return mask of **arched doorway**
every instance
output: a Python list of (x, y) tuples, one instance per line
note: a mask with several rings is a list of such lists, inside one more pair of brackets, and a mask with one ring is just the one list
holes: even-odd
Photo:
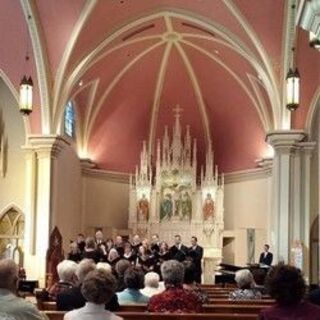
[(20, 209), (15, 206), (11, 206), (0, 215), (0, 258), (13, 258), (21, 267), (23, 264), (23, 251), (24, 229), (25, 222), (24, 220), (24, 216)]

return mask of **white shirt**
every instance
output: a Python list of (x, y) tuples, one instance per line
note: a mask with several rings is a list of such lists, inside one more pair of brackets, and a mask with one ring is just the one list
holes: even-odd
[(105, 310), (105, 305), (98, 305), (93, 303), (87, 302), (84, 307), (67, 312), (64, 317), (64, 320), (123, 320), (123, 318), (119, 317), (107, 310)]
[(148, 297), (152, 297), (152, 296), (163, 292), (165, 288), (159, 286), (158, 288), (148, 287), (146, 287), (140, 290), (140, 292), (144, 295)]

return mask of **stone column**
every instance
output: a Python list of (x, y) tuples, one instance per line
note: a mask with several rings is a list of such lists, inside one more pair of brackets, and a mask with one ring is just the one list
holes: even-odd
[(299, 130), (292, 130), (290, 131), (274, 131), (268, 133), (266, 139), (269, 144), (273, 146), (275, 153), (273, 167), (273, 190), (271, 234), (271, 238), (274, 255), (274, 263), (281, 261), (288, 263), (290, 259), (290, 248), (293, 238), (293, 230), (295, 230), (295, 225), (294, 217), (298, 215), (297, 203), (294, 203), (295, 196), (301, 197), (295, 194), (297, 186), (294, 186), (295, 181), (300, 186), (301, 169), (299, 170), (300, 165), (295, 153), (299, 148), (298, 144), (305, 138), (304, 132)]
[(33, 136), (29, 137), (28, 144), (25, 148), (27, 151), (26, 165), (27, 169), (27, 180), (26, 206), (27, 210), (26, 225), (27, 240), (26, 265), (29, 278), (39, 279), (41, 287), (45, 285), (46, 261), (46, 257), (49, 241), (49, 237), (52, 227), (52, 219), (54, 212), (55, 189), (54, 176), (55, 159), (56, 159), (65, 142), (62, 138), (52, 135), (48, 136)]

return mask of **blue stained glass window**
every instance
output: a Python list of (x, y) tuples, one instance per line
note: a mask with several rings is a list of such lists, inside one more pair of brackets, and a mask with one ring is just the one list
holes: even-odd
[(75, 113), (73, 104), (70, 100), (65, 107), (64, 124), (64, 133), (70, 137), (74, 137), (75, 133)]

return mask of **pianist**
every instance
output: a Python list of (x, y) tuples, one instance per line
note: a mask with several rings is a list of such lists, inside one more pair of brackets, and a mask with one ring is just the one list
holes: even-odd
[(273, 259), (273, 255), (270, 251), (269, 253), (270, 246), (267, 244), (264, 245), (264, 250), (260, 255), (259, 264), (265, 265), (267, 266), (271, 266)]

